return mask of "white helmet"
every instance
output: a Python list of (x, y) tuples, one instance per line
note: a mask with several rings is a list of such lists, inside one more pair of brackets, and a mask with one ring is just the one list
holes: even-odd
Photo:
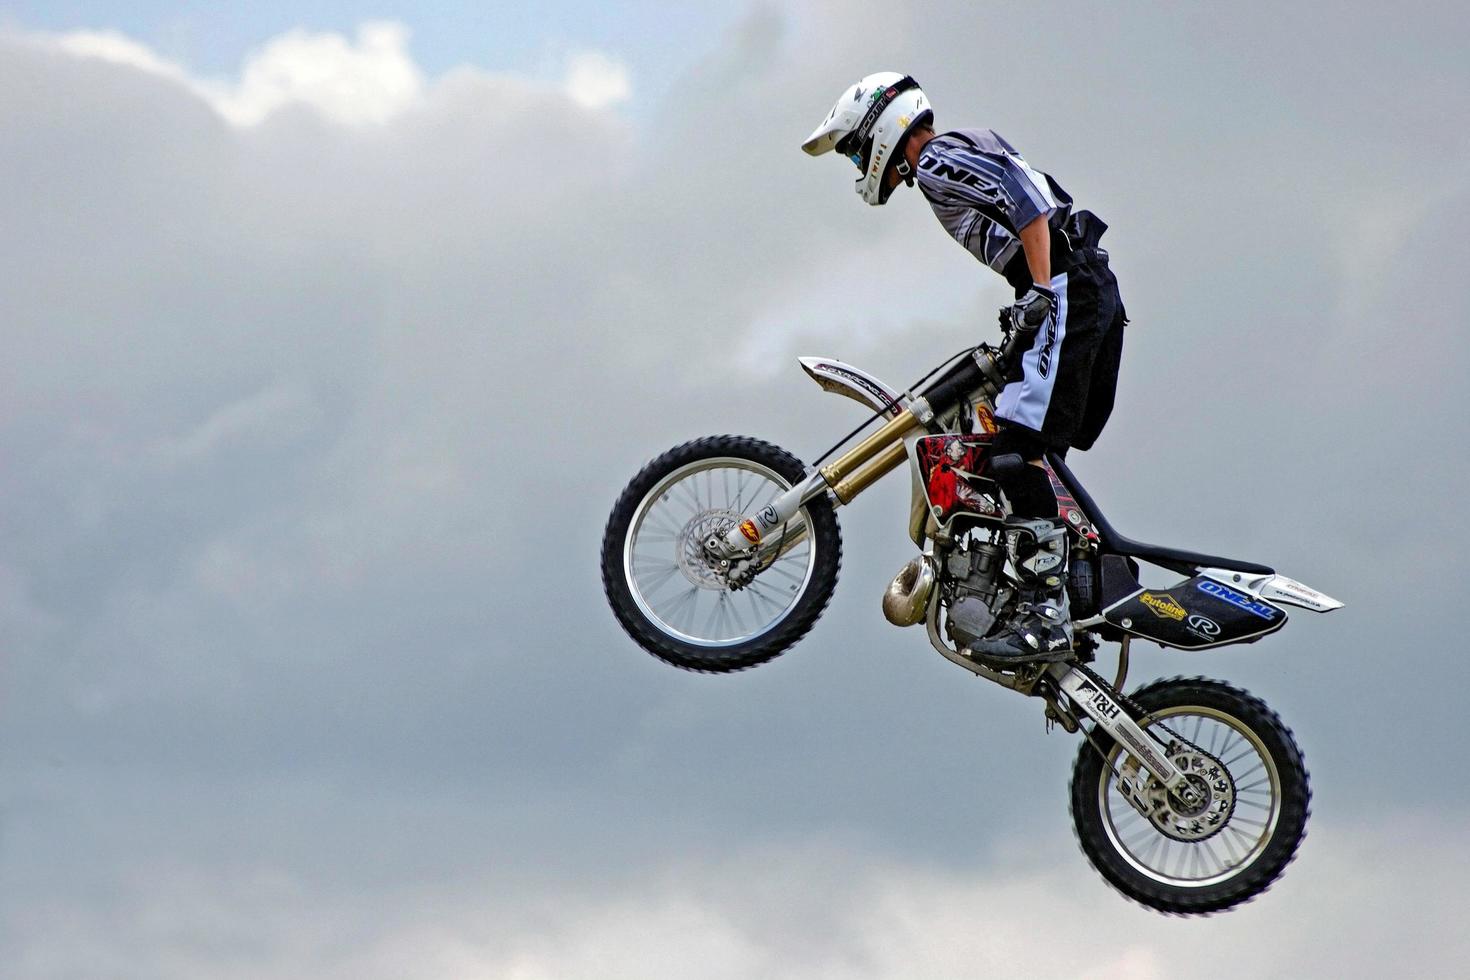
[(927, 98), (912, 77), (893, 72), (879, 72), (867, 76), (845, 91), (824, 121), (803, 144), (802, 148), (810, 155), (817, 156), (834, 149), (850, 158), (862, 173), (854, 188), (870, 206), (885, 204), (889, 192), (883, 185), (891, 161), (907, 183), (913, 181), (909, 165), (897, 152), (909, 130), (933, 119)]

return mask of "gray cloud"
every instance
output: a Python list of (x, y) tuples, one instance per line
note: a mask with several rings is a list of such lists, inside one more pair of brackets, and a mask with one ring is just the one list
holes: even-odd
[[(1100, 882), (1055, 865), (1033, 836), (998, 834), (1008, 853), (992, 874), (893, 860), (856, 841), (740, 844), (723, 853), (666, 857), (625, 878), (594, 884), (582, 879), (528, 899), (508, 889), (506, 878), (452, 868), (430, 880), (369, 874), (351, 890), (320, 891), (307, 872), (227, 862), (211, 867), (153, 863), (129, 868), (115, 897), (93, 896), (63, 904), (37, 903), (15, 919), (40, 939), (14, 963), (29, 976), (98, 975), (122, 963), (149, 977), (303, 975), (333, 978), (477, 976), (531, 978), (807, 976), (856, 980), (914, 976), (945, 978), (986, 974), (1143, 980), (1193, 973), (1205, 978), (1387, 975), (1448, 976), (1468, 949), (1447, 897), (1458, 888), (1457, 869), (1466, 860), (1463, 817), (1435, 826), (1395, 811), (1393, 827), (1320, 824), (1300, 865), (1272, 894), (1227, 916), (1201, 920), (1166, 919), (1112, 898)], [(1039, 922), (1054, 923), (1038, 956)]]

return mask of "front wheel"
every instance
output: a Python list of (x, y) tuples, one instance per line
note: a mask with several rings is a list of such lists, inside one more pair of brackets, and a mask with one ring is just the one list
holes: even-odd
[(733, 588), (727, 571), (710, 565), (702, 544), (709, 536), (722, 534), (796, 484), (806, 473), (800, 460), (773, 445), (743, 436), (716, 436), (685, 443), (652, 460), (624, 489), (610, 515), (602, 545), (602, 576), (610, 606), (626, 632), (648, 652), (674, 666), (701, 672), (731, 672), (766, 662), (786, 650), (808, 632), (827, 605), (836, 584), (841, 554), (840, 533), (830, 502), (823, 496), (806, 503), (784, 527), (768, 533), (759, 552), (750, 555), (755, 576)]
[(1080, 847), (1104, 878), (1127, 897), (1168, 914), (1197, 915), (1227, 910), (1267, 890), (1293, 859), (1304, 836), (1310, 809), (1309, 775), (1290, 729), (1260, 700), (1241, 690), (1213, 680), (1177, 678), (1153, 683), (1132, 695), (1132, 701), (1147, 713), (1137, 723), (1163, 747), (1201, 796), (1187, 807), (1169, 793), (1120, 746), (1112, 742), (1100, 747), (1091, 738), (1107, 738), (1095, 730), (1076, 759), (1071, 789), (1071, 808)]

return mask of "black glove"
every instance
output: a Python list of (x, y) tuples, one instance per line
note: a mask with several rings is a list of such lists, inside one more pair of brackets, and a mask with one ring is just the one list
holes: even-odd
[(1058, 309), (1058, 298), (1056, 293), (1048, 288), (1033, 284), (1030, 288), (1016, 303), (1002, 310), (1002, 317), (1008, 316), (1013, 329), (1024, 331), (1035, 331), (1045, 324), (1049, 318), (1055, 319)]

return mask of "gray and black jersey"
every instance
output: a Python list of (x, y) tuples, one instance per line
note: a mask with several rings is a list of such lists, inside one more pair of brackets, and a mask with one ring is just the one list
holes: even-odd
[(1017, 232), (1040, 216), (1047, 216), (1049, 227), (1059, 230), (1071, 214), (1072, 198), (1048, 175), (1033, 170), (1015, 148), (991, 129), (948, 131), (929, 140), (919, 155), (916, 182), (942, 224), (951, 236), (983, 263), (1014, 281), (1015, 262), (1025, 263)]
[(1019, 296), (1033, 284), (1018, 232), (1038, 218), (1045, 218), (1050, 230), (1051, 281), (1045, 284), (1057, 295), (1057, 308), (1016, 363), (995, 403), (996, 416), (1006, 424), (1002, 431), (1027, 458), (1039, 458), (1043, 447), (1088, 449), (1094, 442), (1112, 411), (1126, 316), (1106, 252), (1097, 243), (1107, 225), (1087, 211), (1074, 211), (1072, 198), (1049, 175), (1033, 170), (1015, 148), (991, 129), (956, 130), (932, 137), (919, 153), (916, 181), (945, 230), (972, 255), (1007, 279)]

